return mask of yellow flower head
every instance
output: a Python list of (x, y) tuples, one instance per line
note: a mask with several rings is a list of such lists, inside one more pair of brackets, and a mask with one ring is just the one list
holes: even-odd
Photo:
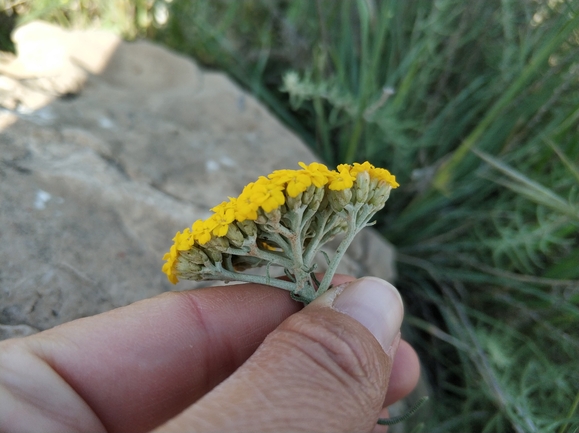
[(211, 232), (213, 224), (207, 220), (196, 220), (192, 226), (194, 240), (201, 245), (205, 244), (211, 240)]
[[(227, 272), (224, 268), (211, 268), (212, 264), (221, 263), (225, 254), (229, 257), (225, 263), (232, 270), (258, 266), (272, 260), (287, 269), (288, 259), (279, 258), (292, 253), (286, 250), (289, 245), (295, 245), (294, 241), (280, 239), (295, 230), (297, 237), (307, 233), (323, 237), (325, 243), (335, 233), (348, 229), (348, 224), (340, 220), (345, 212), (350, 212), (363, 206), (368, 208), (364, 215), (370, 216), (382, 207), (391, 189), (399, 186), (392, 174), (385, 169), (373, 167), (369, 162), (339, 165), (336, 170), (330, 170), (325, 165), (314, 162), (307, 165), (300, 161), (300, 170), (278, 170), (245, 186), (239, 196), (225, 201), (211, 209), (213, 213), (208, 219), (195, 221), (191, 229), (187, 228), (175, 235), (171, 249), (163, 258), (166, 262), (163, 267), (163, 271), (172, 283), (178, 282), (178, 276), (191, 279), (212, 278), (220, 272)], [(312, 214), (323, 213), (326, 219), (337, 212), (342, 213), (332, 219), (335, 228), (324, 225), (322, 229), (307, 230), (306, 223), (313, 224)], [(305, 208), (309, 208), (308, 218), (312, 221), (300, 222), (295, 228), (291, 224), (303, 216)], [(316, 244), (309, 238), (303, 242)], [(309, 254), (306, 258), (311, 261), (313, 255)], [(241, 275), (236, 274), (237, 279), (243, 279)], [(313, 268), (310, 262), (308, 269)]]
[(222, 237), (227, 234), (229, 226), (235, 219), (236, 202), (224, 202), (217, 206), (211, 209), (215, 213), (206, 222), (208, 228), (213, 236)]
[(353, 185), (355, 178), (355, 176), (351, 174), (349, 168), (343, 164), (338, 167), (339, 172), (334, 174), (329, 185), (329, 190), (339, 191), (351, 188)]
[(174, 271), (174, 265), (177, 258), (177, 248), (174, 244), (170, 249), (170, 251), (164, 255), (163, 260), (166, 260), (166, 262), (163, 266), (162, 270), (167, 276), (169, 281), (174, 284), (178, 283), (178, 279)]
[(307, 166), (302, 162), (298, 164), (304, 169), (306, 173), (310, 178), (312, 183), (318, 188), (320, 188), (327, 184), (329, 179), (331, 179), (334, 173), (324, 165), (319, 163), (314, 162)]
[(255, 183), (250, 183), (245, 187), (240, 195), (236, 200), (235, 217), (236, 220), (242, 222), (246, 220), (254, 220), (258, 218), (257, 212), (259, 207), (259, 205), (252, 200), (252, 191)]
[(173, 240), (175, 243), (176, 249), (179, 251), (184, 251), (188, 250), (193, 246), (194, 242), (193, 234), (188, 227), (182, 232), (184, 233), (178, 232), (177, 233)]
[(307, 189), (312, 183), (312, 178), (308, 173), (296, 170), (278, 170), (269, 175), (268, 178), (276, 185), (283, 187), (285, 186), (288, 196), (294, 198)]
[(283, 186), (276, 184), (269, 179), (264, 177), (260, 177), (253, 186), (250, 197), (252, 203), (256, 204), (266, 212), (270, 212), (279, 207), (285, 203), (285, 196), (283, 192), (284, 190)]
[(381, 168), (374, 168), (370, 171), (370, 175), (375, 178), (380, 180), (391, 186), (392, 188), (396, 188), (400, 186), (396, 181), (396, 180), (395, 176), (391, 174), (388, 170)]

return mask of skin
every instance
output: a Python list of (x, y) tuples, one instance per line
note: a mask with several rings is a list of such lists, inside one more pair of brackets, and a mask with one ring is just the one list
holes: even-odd
[[(171, 292), (96, 316), (76, 320), (29, 337), (0, 342), (0, 432), (36, 431), (51, 432), (87, 431), (98, 432), (193, 431), (386, 431), (374, 425), (382, 409), (407, 395), (419, 380), (419, 363), (415, 351), (403, 340), (386, 352), (368, 330), (355, 320), (326, 306), (311, 305), (304, 309), (281, 290), (255, 284), (243, 284), (181, 292)], [(350, 276), (336, 276), (334, 285), (350, 281)]]

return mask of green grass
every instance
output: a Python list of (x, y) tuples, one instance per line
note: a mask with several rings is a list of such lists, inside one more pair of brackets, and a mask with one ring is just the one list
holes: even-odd
[[(329, 164), (368, 160), (393, 172), (403, 186), (394, 192), (377, 226), (398, 249), (399, 286), (410, 312), (407, 336), (419, 351), (433, 392), (429, 410), (423, 410), (424, 432), (545, 432), (570, 433), (579, 431), (579, 27), (578, 1), (449, 0), (431, 1), (314, 0), (276, 1), (174, 0), (170, 3), (79, 2), (92, 7), (71, 9), (72, 2), (28, 2), (23, 18), (42, 17), (68, 25), (106, 24), (129, 37), (145, 35), (193, 57), (208, 67), (223, 69), (258, 96)], [(157, 8), (169, 10), (169, 20), (161, 26), (154, 19)], [(110, 10), (120, 10), (118, 21)]]

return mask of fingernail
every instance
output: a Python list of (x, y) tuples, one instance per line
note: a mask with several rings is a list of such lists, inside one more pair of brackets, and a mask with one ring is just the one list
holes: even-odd
[(338, 293), (333, 302), (332, 307), (336, 310), (349, 316), (358, 321), (370, 331), (382, 346), (387, 353), (399, 334), (404, 312), (402, 300), (396, 288), (382, 279), (371, 277), (364, 277), (348, 284)]

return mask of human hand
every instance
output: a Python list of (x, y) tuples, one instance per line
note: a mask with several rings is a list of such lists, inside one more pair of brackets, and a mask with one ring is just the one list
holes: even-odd
[[(82, 431), (101, 432), (143, 432), (161, 426), (158, 431), (240, 432), (251, 431), (379, 431), (384, 426), (375, 426), (378, 416), (385, 416), (383, 408), (402, 398), (414, 388), (419, 376), (418, 360), (413, 349), (398, 336), (403, 313), (401, 301), (395, 289), (378, 279), (364, 278), (342, 288), (332, 289), (303, 309), (281, 290), (254, 284), (247, 284), (168, 293), (99, 315), (74, 321), (26, 338), (9, 340), (0, 343), (0, 432), (28, 431), (57, 432)], [(353, 281), (341, 275), (333, 280), (335, 285)]]

